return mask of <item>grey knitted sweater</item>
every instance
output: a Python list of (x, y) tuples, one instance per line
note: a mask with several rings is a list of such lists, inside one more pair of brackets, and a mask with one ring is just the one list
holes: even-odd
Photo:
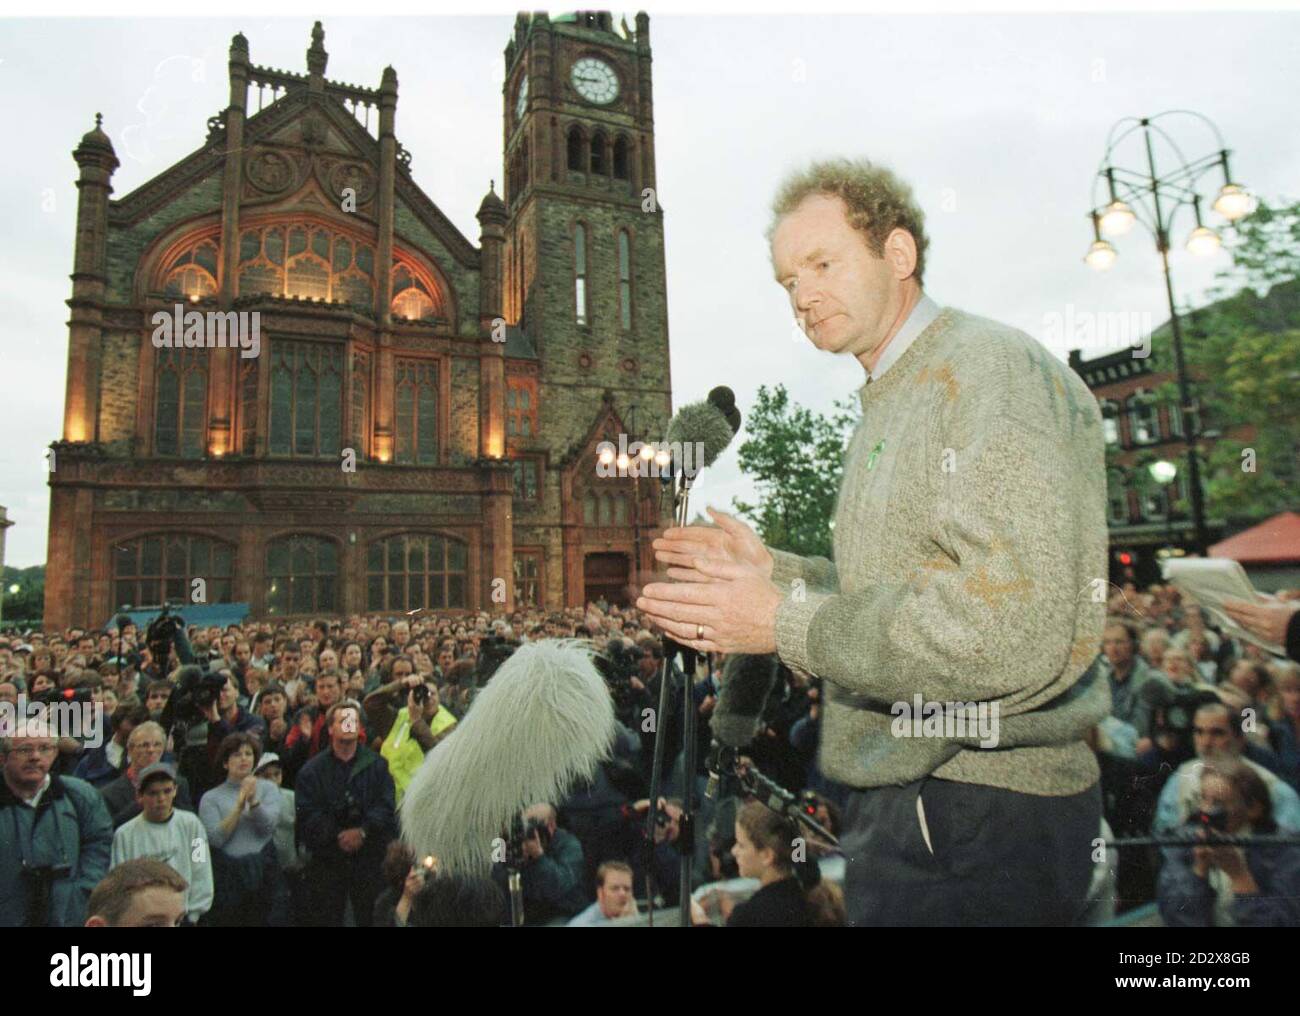
[[(848, 447), (835, 515), (832, 561), (775, 551), (774, 582), (790, 592), (778, 610), (775, 641), (783, 662), (824, 679), (820, 764), (826, 775), (857, 787), (903, 784), (926, 775), (1052, 797), (1078, 793), (1097, 781), (1099, 768), (1081, 736), (1110, 711), (1109, 687), (1095, 664), (1104, 620), (1107, 576), (1106, 486), (1100, 412), (1095, 398), (1078, 376), (1024, 332), (947, 308), (879, 379), (867, 382), (859, 392), (863, 415)], [(980, 736), (895, 736), (896, 703), (914, 703), (918, 693), (924, 703), (997, 703), (997, 747), (980, 748)]]

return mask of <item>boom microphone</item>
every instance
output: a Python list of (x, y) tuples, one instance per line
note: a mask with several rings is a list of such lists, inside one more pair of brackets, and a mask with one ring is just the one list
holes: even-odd
[(575, 781), (593, 777), (599, 763), (610, 755), (616, 724), (612, 698), (592, 659), (592, 648), (585, 640), (555, 639), (528, 643), (515, 651), (480, 692), (468, 714), (447, 737), (430, 752), (412, 780), (400, 809), (403, 837), (419, 856), (434, 855), (443, 871), (464, 874), (486, 874), (493, 860), (493, 842), (524, 808), (543, 801), (558, 805)]
[(775, 684), (778, 671), (776, 655), (731, 654), (724, 661), (720, 693), (710, 722), (716, 739), (727, 747), (737, 749), (747, 746), (758, 734), (764, 709)]

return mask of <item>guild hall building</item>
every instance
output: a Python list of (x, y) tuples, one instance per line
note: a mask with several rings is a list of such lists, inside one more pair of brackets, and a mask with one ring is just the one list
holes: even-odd
[[(403, 146), (400, 124), (426, 113), (435, 97), (402, 96), (392, 66), (373, 88), (329, 80), (324, 31), (315, 25), (303, 74), (257, 65), (242, 33), (230, 42), (228, 106), (209, 119), (204, 143), (180, 162), (117, 199), (112, 195), (119, 159), (99, 119), (76, 148), (78, 203), (63, 434), (52, 446), (45, 621), (51, 627), (100, 625), (116, 610), (172, 603), (244, 603), (257, 618), (581, 605), (600, 596), (622, 603), (653, 563), (649, 534), (666, 522), (658, 480), (598, 476), (596, 447), (604, 441), (661, 439), (671, 412), (662, 211), (657, 200), (648, 16), (615, 26), (606, 11), (566, 15), (520, 14), (505, 48), (502, 175), (481, 200), (476, 241), (464, 236), (411, 175), (422, 155)], [(251, 349), (211, 342), (157, 342), (155, 321), (178, 310), (212, 321), (259, 321), (258, 341)]]

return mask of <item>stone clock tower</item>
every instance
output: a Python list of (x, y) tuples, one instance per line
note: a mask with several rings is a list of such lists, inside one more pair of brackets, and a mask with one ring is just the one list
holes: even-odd
[[(623, 601), (642, 570), (654, 567), (647, 534), (662, 523), (657, 479), (596, 476), (596, 447), (603, 440), (662, 440), (671, 409), (662, 209), (656, 184), (649, 19), (644, 12), (615, 28), (609, 12), (582, 12), (549, 18), (545, 13), (519, 14), (506, 54), (504, 93), (505, 226), (502, 253), (502, 307), (506, 322), (525, 334), (536, 354), (535, 381), (525, 385), (516, 361), (507, 362), (507, 418), (511, 400), (535, 399), (537, 420), (529, 435), (507, 432), (507, 456), (527, 460), (534, 455), (546, 489), (538, 508), (559, 513), (564, 579), (552, 586), (573, 606), (600, 595)], [(516, 498), (515, 546), (528, 546), (526, 507)]]

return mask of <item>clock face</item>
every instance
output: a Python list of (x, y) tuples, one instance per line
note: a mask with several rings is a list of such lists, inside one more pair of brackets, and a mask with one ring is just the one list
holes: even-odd
[(571, 71), (571, 82), (576, 91), (585, 99), (595, 104), (608, 104), (616, 98), (619, 92), (619, 83), (617, 75), (609, 64), (602, 60), (592, 57), (586, 57), (574, 62)]
[(517, 96), (516, 111), (517, 117), (522, 118), (526, 109), (529, 87), (529, 79), (526, 74), (522, 76), (518, 89)]

